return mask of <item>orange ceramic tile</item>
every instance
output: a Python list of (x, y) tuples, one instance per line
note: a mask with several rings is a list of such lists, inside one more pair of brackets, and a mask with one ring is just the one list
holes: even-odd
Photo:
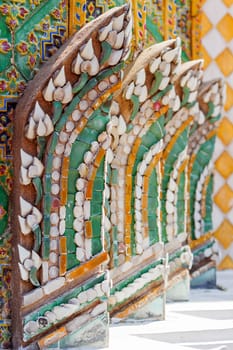
[(149, 236), (149, 227), (147, 225), (143, 225), (143, 237), (145, 238)]
[(102, 148), (100, 148), (94, 162), (94, 165), (97, 167), (99, 167), (102, 160), (105, 154), (105, 150)]
[(63, 157), (62, 162), (62, 176), (67, 178), (68, 176), (69, 168), (70, 158), (68, 157)]
[(142, 219), (143, 223), (147, 223), (148, 221), (148, 212), (147, 208), (143, 209), (142, 210)]
[(61, 339), (67, 335), (67, 331), (66, 331), (65, 327), (61, 327), (55, 330), (51, 333), (46, 336), (38, 341), (38, 345), (40, 349), (43, 349), (54, 343), (59, 341)]
[(126, 226), (131, 225), (132, 221), (132, 215), (129, 214), (125, 216), (125, 225), (128, 225)]
[(103, 102), (102, 102), (101, 98), (98, 98), (92, 106), (93, 109), (95, 110), (99, 109)]
[(90, 200), (91, 199), (92, 199), (93, 190), (94, 182), (92, 181), (88, 181), (86, 189), (86, 194), (85, 192), (86, 199)]
[(60, 187), (61, 185), (60, 192), (60, 202), (61, 206), (62, 206), (66, 205), (67, 201), (68, 187), (68, 178), (64, 177), (62, 177), (61, 180)]
[(201, 17), (202, 23), (201, 34), (203, 38), (210, 30), (211, 30), (213, 26), (209, 19), (206, 15), (204, 11), (202, 14), (202, 19)]
[(91, 239), (93, 234), (92, 229), (92, 225), (91, 221), (85, 221), (85, 237), (89, 239)]
[(131, 155), (128, 156), (128, 166), (132, 167), (135, 161), (135, 155), (133, 152), (129, 154)]
[(227, 13), (224, 17), (223, 16), (219, 22), (218, 21), (217, 28), (218, 30), (226, 41), (228, 42), (233, 39), (233, 17), (229, 14), (231, 13)]
[(215, 59), (218, 66), (225, 77), (229, 76), (233, 71), (233, 55), (229, 48), (225, 48), (216, 58), (217, 59)]
[(215, 238), (216, 238), (223, 247), (224, 249), (228, 249), (233, 242), (233, 225), (226, 219), (225, 219), (214, 233)]
[(233, 125), (230, 120), (229, 121), (227, 117), (224, 117), (220, 123), (217, 130), (217, 135), (223, 143), (223, 144), (227, 146), (228, 145), (233, 141)]
[(229, 153), (225, 151), (222, 152), (222, 153), (216, 161), (215, 164), (215, 166), (218, 172), (226, 179), (233, 173), (233, 160)]
[(197, 247), (202, 245), (213, 237), (213, 233), (211, 232), (209, 233), (208, 233), (200, 237), (199, 239), (193, 240), (190, 241), (190, 248), (193, 249), (197, 248)]
[(193, 0), (191, 3), (191, 12), (192, 16), (197, 16), (198, 14), (202, 9), (202, 7), (206, 1), (207, 0)]
[(96, 166), (92, 166), (90, 178), (91, 181), (95, 181), (93, 180), (95, 179), (98, 168)]
[(219, 271), (220, 270), (229, 269), (233, 269), (233, 262), (232, 258), (228, 255), (224, 257), (224, 258), (218, 266)]
[(76, 280), (77, 278), (81, 278), (80, 279), (88, 273), (95, 273), (99, 266), (109, 260), (109, 257), (107, 252), (103, 252), (99, 254), (92, 259), (79, 266), (78, 267), (73, 269), (66, 274), (66, 280), (69, 282)]
[(126, 195), (129, 194), (131, 195), (132, 193), (132, 176), (127, 176), (126, 179), (125, 189), (125, 193)]
[(144, 175), (143, 187), (143, 191), (144, 193), (148, 193), (149, 189), (149, 177), (145, 176)]
[(76, 127), (75, 131), (77, 135), (81, 132), (86, 125), (88, 121), (88, 119), (84, 117), (82, 117), (78, 123)]
[(60, 250), (60, 254), (66, 254), (67, 252), (67, 240), (66, 236), (61, 236), (59, 240)]
[(207, 68), (212, 61), (212, 59), (203, 45), (202, 44), (201, 51), (201, 55), (204, 60), (204, 69), (208, 69)]
[(233, 90), (227, 82), (226, 85), (226, 101), (224, 107), (227, 112), (228, 110), (229, 112), (230, 108), (232, 108), (233, 104)]
[[(131, 203), (132, 202), (128, 201), (126, 202), (125, 203), (125, 213), (127, 216), (129, 212), (130, 214), (131, 208)], [(131, 201), (131, 197), (130, 195), (130, 199)]]
[(60, 255), (59, 260), (59, 272), (60, 276), (64, 276), (66, 272), (67, 268), (67, 255), (63, 254), (65, 255)]
[(147, 208), (148, 206), (148, 193), (147, 193), (143, 195), (142, 198), (142, 210)]
[(223, 213), (227, 213), (232, 208), (233, 204), (233, 192), (231, 188), (226, 184), (224, 184), (218, 191), (214, 197), (214, 200), (215, 202), (222, 211)]
[(229, 7), (233, 5), (233, 0), (223, 0), (224, 4), (228, 7)]
[(126, 236), (124, 240), (125, 244), (127, 244), (127, 245), (131, 243), (131, 237), (130, 236)]

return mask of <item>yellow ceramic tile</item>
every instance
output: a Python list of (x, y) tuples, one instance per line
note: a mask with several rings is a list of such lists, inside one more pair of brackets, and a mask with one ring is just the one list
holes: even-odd
[(202, 14), (202, 20), (201, 25), (202, 23), (202, 28), (201, 32), (202, 38), (212, 29), (212, 24), (204, 12)]
[(218, 207), (225, 213), (226, 213), (232, 208), (233, 204), (233, 192), (231, 188), (226, 184), (224, 184), (217, 193), (214, 197), (214, 200)]
[(229, 177), (233, 172), (233, 160), (231, 157), (228, 153), (229, 152), (224, 151), (215, 162), (215, 166), (218, 171), (225, 179)]
[(217, 25), (217, 28), (220, 33), (227, 42), (233, 39), (233, 19), (232, 17), (228, 12), (219, 22)]
[(229, 6), (233, 5), (233, 0), (223, 0), (224, 4), (228, 7), (231, 7)]
[(226, 219), (225, 219), (214, 233), (215, 238), (216, 238), (223, 247), (225, 249), (229, 248), (229, 247), (233, 242), (233, 225)]
[(217, 62), (218, 66), (224, 75), (226, 77), (232, 73), (233, 71), (233, 55), (229, 49), (227, 48), (226, 48), (218, 55), (216, 59), (216, 64)]
[(229, 86), (230, 85), (226, 83), (226, 100), (225, 105), (224, 107), (227, 112), (233, 105), (233, 89)]
[(224, 117), (218, 127), (217, 134), (217, 135), (223, 143), (223, 144), (227, 146), (228, 145), (233, 141), (233, 124), (229, 121), (227, 117)]
[(233, 261), (232, 259), (228, 254), (221, 262), (218, 266), (219, 271), (220, 270), (229, 269), (233, 269)]
[(202, 56), (201, 54), (201, 56), (204, 60), (204, 69), (206, 69), (208, 67), (212, 60), (204, 46), (202, 44), (201, 51)]

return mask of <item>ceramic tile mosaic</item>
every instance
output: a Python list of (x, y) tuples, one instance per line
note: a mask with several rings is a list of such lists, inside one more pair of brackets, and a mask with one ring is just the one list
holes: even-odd
[(214, 202), (213, 215), (215, 235), (218, 241), (221, 253), (218, 259), (219, 269), (233, 268), (232, 241), (233, 234), (232, 221), (232, 192), (233, 188), (232, 175), (233, 155), (232, 151), (233, 129), (233, 123), (232, 113), (233, 109), (232, 79), (233, 67), (232, 63), (233, 59), (233, 49), (232, 45), (233, 35), (233, 2), (220, 0), (206, 0), (203, 6), (203, 16), (202, 21), (203, 25), (202, 36), (202, 50), (205, 60), (206, 76), (215, 75), (221, 76), (224, 80), (226, 84), (226, 98), (224, 116), (219, 125), (218, 132), (218, 137), (214, 159), (215, 161), (215, 170), (216, 174), (215, 179)]
[[(127, 5), (117, 9), (124, 1), (62, 1), (57, 0), (45, 1), (9, 1), (0, 5), (1, 26), (0, 53), (1, 126), (0, 137), (0, 230), (1, 236), (0, 259), (1, 305), (1, 348), (66, 348), (72, 346), (106, 346), (108, 341), (108, 307), (111, 317), (122, 319), (164, 318), (164, 305), (168, 288), (170, 299), (187, 299), (189, 290), (189, 270), (192, 264), (192, 255), (188, 240), (194, 252), (194, 268), (191, 273), (197, 277), (196, 267), (205, 258), (207, 269), (214, 266), (212, 258), (215, 252), (212, 239), (211, 196), (213, 185), (212, 170), (209, 163), (213, 150), (216, 122), (219, 118), (222, 99), (222, 84), (218, 81), (202, 86), (202, 61), (182, 63), (192, 56), (196, 57), (200, 47), (200, 9), (202, 1), (165, 1), (162, 7), (161, 1), (132, 1), (132, 13)], [(9, 197), (12, 187), (12, 136), (13, 136), (15, 178), (13, 192), (14, 219), (9, 230)], [(223, 74), (230, 74), (231, 67), (225, 67), (225, 59), (232, 57), (229, 49), (215, 59)], [(230, 158), (226, 151), (218, 160), (222, 178), (227, 178), (232, 170), (224, 165)], [(13, 111), (18, 98), (34, 75), (33, 80), (18, 104), (14, 122), (16, 132), (12, 135)], [(11, 311), (9, 305), (11, 277), (20, 288), (12, 290), (14, 300)], [(219, 21), (218, 28), (229, 42), (229, 33), (225, 30), (223, 21)], [(123, 77), (124, 64), (133, 59), (132, 69)], [(79, 31), (63, 47), (62, 51), (56, 51), (73, 32)], [(146, 48), (152, 43), (174, 38), (178, 35), (182, 37)], [(219, 193), (219, 202), (230, 187), (225, 186)], [(225, 14), (224, 20), (230, 27), (232, 19)], [(224, 203), (226, 211), (231, 205), (230, 199)], [(222, 132), (230, 147), (230, 137)], [(206, 34), (210, 26), (206, 15)], [(228, 230), (232, 223), (228, 222), (223, 229)], [(184, 291), (177, 297), (178, 286)], [(12, 243), (16, 254), (11, 257)], [(10, 334), (14, 334), (11, 346)]]
[[(59, 348), (76, 345), (81, 346), (89, 340), (95, 343), (106, 344), (108, 331), (107, 298), (110, 283), (107, 271), (108, 255), (104, 248), (104, 236), (105, 224), (103, 206), (105, 199), (106, 173), (106, 154), (111, 142), (109, 131), (110, 114), (109, 112), (112, 95), (121, 85), (122, 70), (129, 51), (132, 27), (131, 13), (128, 5), (119, 8), (115, 8), (88, 24), (73, 36), (65, 45), (62, 51), (58, 51), (49, 62), (42, 67), (17, 105), (16, 112), (21, 118), (15, 120), (14, 148), (18, 150), (18, 155), (14, 157), (14, 168), (18, 175), (14, 185), (14, 208), (17, 221), (11, 224), (15, 232), (13, 244), (17, 252), (14, 256), (13, 262), (19, 270), (13, 270), (12, 276), (20, 285), (19, 290), (13, 290), (14, 303), (12, 324), (13, 334), (13, 344), (14, 348), (25, 347), (36, 342), (40, 348), (55, 346), (59, 340)], [(33, 90), (34, 99), (29, 100)], [(105, 322), (100, 321), (104, 316)], [(46, 300), (46, 307), (42, 306)], [(97, 333), (92, 330), (96, 328)]]
[(18, 96), (21, 95), (25, 88), (28, 80), (34, 76), (42, 62), (46, 61), (57, 49), (64, 41), (68, 34), (67, 29), (66, 1), (27, 1), (0, 1), (0, 30), (1, 34), (0, 43), (0, 123), (1, 127), (0, 136), (0, 225), (0, 265), (1, 271), (0, 278), (0, 282), (2, 286), (1, 300), (1, 305), (5, 305), (5, 308), (1, 307), (0, 317), (1, 329), (1, 334), (0, 347), (5, 348), (9, 348), (10, 338), (9, 328), (11, 325), (9, 312), (4, 309), (9, 308), (11, 265), (11, 239), (10, 230), (8, 226), (10, 215), (9, 197), (12, 187), (12, 124), (14, 111)]

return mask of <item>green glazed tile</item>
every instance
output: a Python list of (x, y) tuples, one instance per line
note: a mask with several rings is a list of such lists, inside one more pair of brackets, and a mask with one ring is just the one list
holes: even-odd
[(59, 134), (58, 132), (54, 132), (52, 136), (52, 140), (50, 145), (49, 152), (52, 156), (54, 152), (57, 144), (58, 142)]
[(82, 88), (83, 90), (83, 88), (87, 82), (89, 78), (89, 77), (88, 73), (82, 73), (77, 83), (76, 82), (72, 90), (74, 94), (78, 93)]
[(159, 241), (158, 233), (158, 229), (157, 226), (153, 226), (155, 227), (150, 226), (150, 225), (149, 223), (149, 228), (152, 228), (150, 229), (149, 230), (149, 235), (150, 245), (152, 245)]
[(44, 260), (48, 260), (49, 259), (50, 247), (50, 238), (48, 237), (43, 237), (42, 250), (42, 255)]
[(103, 191), (104, 189), (104, 179), (99, 177), (96, 177), (94, 181), (93, 191)]
[(33, 286), (38, 287), (40, 286), (40, 284), (37, 277), (37, 270), (35, 266), (32, 266), (31, 271), (30, 269), (29, 276), (30, 282), (31, 282)]
[(92, 200), (91, 205), (91, 217), (93, 216), (97, 216), (95, 215), (100, 216), (102, 213), (102, 203), (93, 202)]
[(7, 226), (8, 220), (8, 204), (9, 200), (8, 195), (2, 186), (0, 184), (0, 208), (1, 212), (0, 217), (1, 217), (0, 222), (0, 238), (3, 233), (4, 233)]
[(65, 221), (66, 219), (66, 228), (71, 229), (73, 229), (74, 214), (73, 213), (74, 206), (74, 202), (68, 202), (66, 206), (66, 216)]
[(149, 216), (148, 219), (149, 226), (150, 228), (158, 226), (157, 225), (157, 218), (154, 214), (154, 216)]
[(92, 229), (92, 233), (93, 237), (100, 237), (101, 235), (101, 229), (102, 217), (100, 214), (99, 216), (95, 216), (91, 217)]
[(93, 191), (93, 194), (92, 201), (99, 203), (102, 203), (103, 199), (103, 192), (101, 191)]
[(99, 112), (96, 116), (88, 121), (87, 126), (89, 128), (98, 131), (99, 133), (103, 132), (106, 128), (106, 125), (109, 121), (109, 119), (105, 116), (101, 114), (101, 112)]
[(67, 254), (74, 253), (76, 252), (76, 247), (77, 247), (75, 243), (74, 242), (75, 233), (74, 230), (70, 229), (66, 229), (64, 235), (66, 238)]
[(44, 192), (48, 194), (51, 193), (51, 173), (47, 174), (45, 174), (44, 179)]
[(165, 132), (165, 127), (164, 129), (165, 120), (164, 116), (161, 116), (159, 119), (159, 120), (152, 124), (150, 128), (149, 127), (150, 132), (151, 132), (155, 135), (156, 141), (157, 143), (163, 136), (164, 138)]
[(90, 280), (82, 286), (82, 291), (85, 291), (89, 289), (94, 287), (96, 285), (104, 281), (104, 274), (102, 274), (102, 275), (96, 278), (94, 278)]
[(87, 127), (85, 127), (85, 129), (79, 134), (77, 138), (78, 140), (79, 141), (90, 144), (98, 138), (99, 132), (93, 129), (91, 129)]
[(188, 103), (188, 99), (189, 99), (190, 92), (189, 88), (185, 86), (183, 89), (183, 95), (181, 103), (181, 106), (183, 106)]
[(46, 145), (46, 141), (45, 137), (37, 137), (38, 147), (38, 152), (37, 150), (38, 154), (37, 155), (38, 159), (42, 160), (41, 159), (43, 158), (45, 150)]
[(62, 115), (63, 107), (62, 103), (58, 101), (53, 101), (53, 117), (52, 121), (54, 126), (57, 123), (61, 116)]
[(3, 40), (2, 45), (4, 49), (5, 50), (1, 50), (0, 55), (0, 72), (4, 72), (7, 68), (11, 66), (12, 48), (11, 38), (11, 34), (9, 29), (3, 16), (1, 14), (0, 17), (0, 25), (1, 39)]
[(71, 253), (73, 254), (68, 254), (67, 257), (67, 270), (69, 270), (79, 265), (80, 265), (80, 263), (77, 259), (76, 257), (76, 253)]
[(83, 161), (84, 154), (89, 150), (89, 145), (86, 143), (80, 141), (76, 141), (73, 145), (70, 157), (70, 168), (77, 169), (78, 167)]
[(100, 65), (104, 64), (109, 58), (111, 54), (112, 50), (112, 48), (110, 44), (105, 41), (104, 40), (101, 44), (101, 54)]
[(101, 239), (97, 238), (93, 238), (92, 241), (92, 255), (95, 255), (101, 252), (102, 250), (102, 244)]
[(47, 236), (48, 237), (50, 233), (49, 234), (50, 230), (50, 225), (51, 227), (50, 220), (50, 213), (51, 207), (50, 210), (49, 209), (48, 214), (44, 215), (43, 222), (44, 226), (43, 227), (43, 236)]
[(34, 239), (34, 244), (33, 249), (35, 252), (39, 252), (39, 250), (41, 246), (42, 237), (42, 233), (39, 225), (35, 225), (37, 226), (33, 227)]
[(45, 216), (50, 214), (51, 208), (51, 203), (52, 201), (51, 196), (48, 192), (47, 195), (45, 192), (44, 197), (44, 212)]
[(143, 137), (142, 140), (142, 144), (149, 149), (151, 146), (155, 144), (157, 140), (156, 141), (156, 137), (154, 133), (149, 130)]
[(159, 86), (160, 85), (163, 78), (163, 76), (161, 72), (160, 71), (156, 71), (155, 75), (155, 79), (153, 80), (151, 88), (149, 93), (151, 94), (149, 95), (153, 95), (158, 90)]
[(77, 189), (76, 191), (76, 182), (79, 176), (78, 177), (79, 173), (78, 175), (78, 170), (71, 169), (69, 170), (68, 179), (68, 192), (69, 194), (73, 194), (76, 193)]
[(139, 97), (134, 95), (131, 98), (132, 103), (133, 101), (133, 108), (130, 119), (132, 121), (135, 117), (139, 109), (140, 104), (139, 99)]
[(42, 183), (40, 178), (38, 177), (37, 177), (33, 179), (32, 182), (35, 188), (36, 192), (36, 197), (35, 204), (38, 204), (40, 201), (42, 197), (43, 193)]

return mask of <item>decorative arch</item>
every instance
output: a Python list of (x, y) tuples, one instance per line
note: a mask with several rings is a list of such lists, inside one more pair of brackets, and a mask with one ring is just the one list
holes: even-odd
[(215, 261), (216, 245), (213, 237), (212, 226), (212, 202), (213, 180), (213, 170), (212, 157), (214, 150), (216, 134), (216, 127), (221, 115), (221, 106), (223, 105), (224, 93), (223, 84), (221, 80), (215, 80), (201, 85), (199, 93), (199, 104), (200, 108), (199, 115), (200, 116), (199, 123), (194, 124), (192, 128), (188, 151), (189, 155), (189, 166), (188, 164), (189, 183), (188, 188), (190, 196), (189, 206), (190, 220), (188, 227), (190, 234), (190, 246), (194, 255), (194, 263), (191, 272), (192, 279), (198, 278), (200, 274), (205, 272), (212, 268), (215, 268)]
[[(14, 179), (14, 263), (16, 267), (13, 278), (20, 288), (14, 291), (14, 308), (13, 343), (15, 348), (36, 342), (43, 348), (58, 341), (61, 337), (67, 339), (64, 343), (69, 344), (69, 333), (75, 331), (79, 313), (88, 308), (94, 318), (107, 312), (106, 296), (108, 292), (108, 278), (105, 273), (108, 256), (103, 244), (103, 217), (102, 210), (104, 198), (106, 151), (110, 143), (110, 139), (106, 131), (109, 118), (110, 101), (114, 92), (121, 86), (121, 71), (128, 53), (131, 37), (132, 23), (128, 5), (111, 10), (74, 35), (39, 72), (28, 88), (18, 104), (16, 112), (14, 142)], [(99, 192), (97, 203), (93, 197), (93, 191)], [(58, 298), (61, 304), (54, 304), (54, 298)], [(47, 308), (42, 307), (46, 298)]]

